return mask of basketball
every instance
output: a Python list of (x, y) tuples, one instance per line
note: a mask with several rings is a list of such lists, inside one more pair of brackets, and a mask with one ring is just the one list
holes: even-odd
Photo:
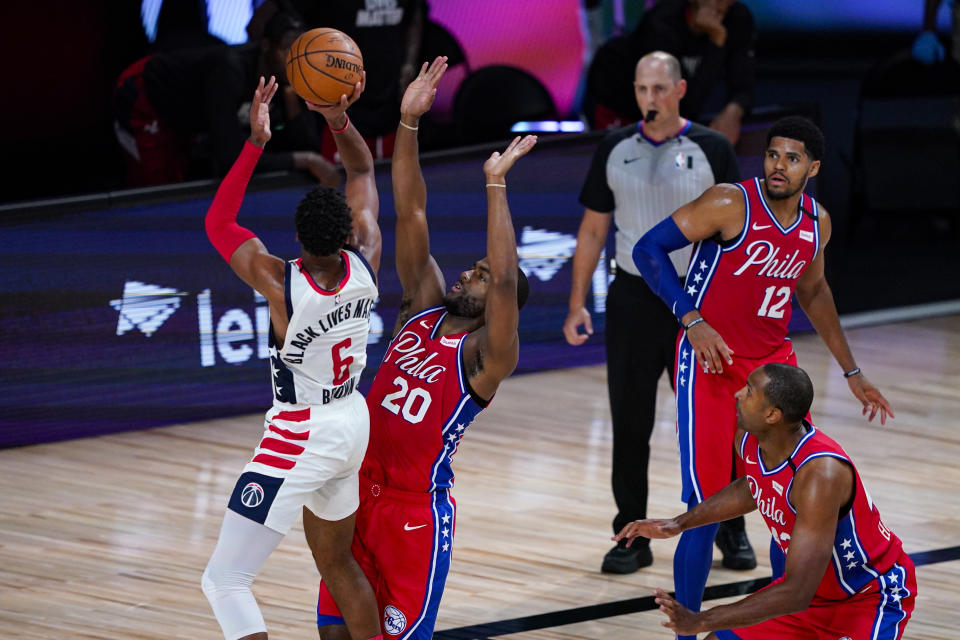
[(306, 101), (323, 106), (338, 104), (341, 95), (351, 96), (357, 83), (362, 79), (363, 65), (362, 55), (356, 43), (345, 33), (331, 28), (316, 28), (301, 34), (292, 44), (286, 62), (286, 75), (295, 92)]

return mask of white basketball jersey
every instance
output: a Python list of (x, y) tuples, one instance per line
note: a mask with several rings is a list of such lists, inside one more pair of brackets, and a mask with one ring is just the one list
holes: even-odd
[(307, 271), (302, 269), (301, 259), (288, 261), (285, 273), (285, 297), (289, 322), (283, 347), (278, 351), (271, 328), (270, 337), (271, 368), (275, 405), (322, 405), (351, 395), (365, 366), (370, 312), (378, 296), (375, 276), (368, 263), (354, 248), (347, 247), (340, 251), (345, 267), (345, 276), (332, 291), (318, 285)]

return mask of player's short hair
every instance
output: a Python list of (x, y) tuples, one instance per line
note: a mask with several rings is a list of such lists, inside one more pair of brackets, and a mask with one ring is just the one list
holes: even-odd
[(763, 390), (764, 396), (769, 404), (780, 409), (786, 422), (791, 424), (799, 422), (808, 414), (813, 401), (814, 393), (812, 382), (806, 372), (799, 368), (791, 365), (780, 363), (769, 363), (763, 366), (763, 370), (769, 380)]
[(636, 66), (635, 71), (635, 75), (640, 66), (646, 62), (656, 61), (662, 63), (666, 66), (668, 73), (675, 84), (682, 79), (682, 73), (680, 64), (677, 58), (672, 54), (662, 51), (653, 51), (641, 57)]
[(263, 37), (269, 41), (272, 46), (277, 46), (288, 32), (302, 33), (305, 29), (304, 22), (294, 8), (288, 3), (281, 3), (279, 8), (267, 22), (264, 28)]
[(312, 255), (323, 256), (334, 254), (343, 247), (352, 229), (352, 214), (344, 195), (332, 187), (318, 186), (308, 193), (297, 206), (295, 217), (295, 225), (299, 241), (305, 250)]
[(517, 296), (518, 310), (523, 308), (528, 298), (530, 289), (529, 282), (527, 277), (522, 269), (518, 267)]
[(773, 137), (782, 137), (803, 142), (807, 155), (813, 160), (821, 160), (825, 150), (825, 141), (823, 133), (817, 125), (807, 118), (799, 116), (788, 116), (775, 121), (768, 131), (766, 142), (768, 147)]

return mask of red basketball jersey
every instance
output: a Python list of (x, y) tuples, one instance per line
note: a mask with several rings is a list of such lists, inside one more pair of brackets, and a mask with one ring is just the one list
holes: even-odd
[(817, 201), (803, 193), (797, 218), (789, 227), (783, 228), (767, 205), (760, 180), (756, 178), (736, 184), (744, 194), (745, 202), (744, 226), (739, 236), (724, 246), (712, 239), (696, 243), (686, 277), (686, 290), (704, 317), (719, 333), (736, 356), (754, 359), (763, 358), (781, 345), (786, 338), (792, 309), (790, 304), (797, 280), (817, 255), (820, 240)]
[(462, 363), (463, 344), (468, 332), (444, 336), (435, 335), (446, 313), (442, 306), (423, 311), (411, 318), (391, 341), (367, 396), (370, 419), (370, 440), (361, 471), (370, 481), (396, 489), (415, 492), (429, 492), (453, 487), (454, 478), (451, 462), (466, 429), (485, 406), (471, 394)]
[(852, 504), (846, 513), (840, 514), (833, 543), (832, 558), (815, 593), (814, 600), (844, 600), (863, 590), (870, 584), (875, 588), (877, 579), (889, 571), (900, 558), (902, 551), (901, 540), (883, 525), (878, 511), (848, 456), (836, 442), (805, 421), (808, 431), (788, 458), (775, 468), (768, 470), (763, 462), (758, 440), (752, 435), (746, 434), (739, 445), (744, 464), (744, 472), (759, 510), (778, 545), (784, 553), (788, 553), (791, 535), (796, 519), (796, 511), (790, 499), (792, 484), (797, 471), (810, 460), (824, 456), (834, 457), (849, 463), (855, 475), (855, 492)]

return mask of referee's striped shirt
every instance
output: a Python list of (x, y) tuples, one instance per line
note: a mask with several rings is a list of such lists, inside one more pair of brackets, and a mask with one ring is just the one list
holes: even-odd
[[(620, 268), (633, 275), (640, 275), (632, 259), (632, 248), (643, 234), (677, 209), (700, 196), (707, 188), (721, 182), (734, 183), (741, 179), (734, 148), (723, 135), (702, 125), (690, 122), (674, 137), (658, 143), (644, 136), (640, 123), (613, 131), (604, 138), (594, 155), (579, 201), (586, 208), (602, 213), (612, 213), (616, 232), (616, 263)], [(674, 265), (681, 276), (686, 273), (691, 250), (689, 246), (670, 254)]]

